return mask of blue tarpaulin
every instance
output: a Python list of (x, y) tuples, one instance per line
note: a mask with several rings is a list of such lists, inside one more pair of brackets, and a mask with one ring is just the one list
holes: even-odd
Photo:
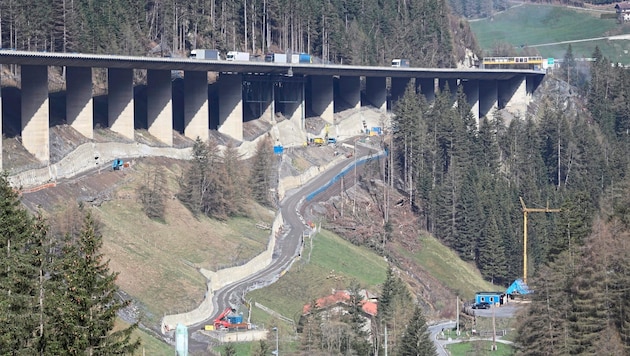
[(528, 294), (531, 292), (528, 287), (527, 284), (524, 283), (522, 279), (517, 279), (510, 285), (506, 291), (506, 294), (522, 294), (520, 295)]

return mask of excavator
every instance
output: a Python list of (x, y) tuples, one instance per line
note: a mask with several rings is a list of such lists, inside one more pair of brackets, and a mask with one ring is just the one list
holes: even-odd
[[(248, 330), (251, 328), (251, 324), (247, 322), (243, 322), (243, 315), (236, 315), (236, 309), (230, 308), (232, 307), (227, 307), (214, 321), (213, 326), (213, 330), (221, 331), (240, 330)], [(210, 328), (205, 330), (211, 330)]]
[(227, 316), (233, 312), (237, 311), (236, 310), (231, 308), (232, 307), (227, 307), (214, 321), (214, 329), (217, 330), (229, 329), (231, 324), (227, 318)]

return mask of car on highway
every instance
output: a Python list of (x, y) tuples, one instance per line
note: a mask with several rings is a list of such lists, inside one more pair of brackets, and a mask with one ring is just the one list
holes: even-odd
[(487, 302), (478, 302), (480, 303), (475, 303), (472, 305), (472, 309), (489, 309), (491, 308), (491, 304)]

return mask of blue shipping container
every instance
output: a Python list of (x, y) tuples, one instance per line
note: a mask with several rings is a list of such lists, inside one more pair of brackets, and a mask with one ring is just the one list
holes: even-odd
[(299, 56), (299, 63), (312, 63), (312, 59), (310, 54), (305, 53), (301, 53)]
[(283, 146), (281, 145), (276, 145), (278, 146), (274, 146), (274, 154), (279, 155), (281, 155), (283, 152)]
[(230, 324), (238, 324), (242, 323), (243, 319), (243, 316), (241, 315), (237, 315), (235, 316), (228, 316), (227, 318)]

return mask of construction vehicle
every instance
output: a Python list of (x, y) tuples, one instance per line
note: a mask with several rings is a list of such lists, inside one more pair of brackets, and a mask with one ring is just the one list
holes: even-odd
[(232, 313), (236, 311), (237, 310), (230, 308), (232, 307), (227, 307), (214, 321), (214, 328), (215, 330), (219, 330), (228, 329), (230, 325), (230, 323), (227, 317)]
[(117, 158), (113, 160), (112, 165), (112, 169), (115, 170), (119, 170), (123, 167), (124, 163), (123, 160)]
[[(228, 306), (214, 321), (213, 325), (214, 327), (213, 329), (218, 331), (241, 330), (249, 330), (252, 326), (248, 323), (243, 321), (242, 315), (235, 315), (236, 310)], [(209, 330), (208, 326), (206, 326), (205, 330)]]

